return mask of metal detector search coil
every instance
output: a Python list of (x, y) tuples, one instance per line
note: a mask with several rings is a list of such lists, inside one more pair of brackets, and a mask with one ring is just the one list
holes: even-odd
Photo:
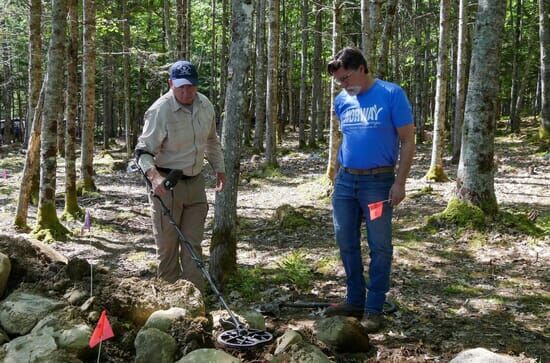
[(232, 329), (223, 332), (218, 335), (217, 342), (222, 345), (226, 347), (238, 349), (250, 349), (263, 344), (270, 342), (273, 338), (272, 334), (268, 332), (255, 329)]

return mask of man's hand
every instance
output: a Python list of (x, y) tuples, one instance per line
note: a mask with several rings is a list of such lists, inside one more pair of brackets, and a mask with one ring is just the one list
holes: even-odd
[(392, 186), (389, 193), (390, 205), (392, 206), (396, 206), (404, 199), (406, 194), (405, 190), (405, 186), (401, 184), (396, 182)]
[(166, 193), (166, 190), (163, 184), (164, 180), (164, 179), (156, 169), (157, 168), (151, 168), (153, 169), (148, 170), (146, 174), (148, 179), (150, 180), (152, 186), (152, 190), (153, 194), (158, 196), (161, 197)]
[(215, 190), (216, 192), (220, 192), (224, 190), (226, 180), (226, 176), (224, 172), (217, 172), (216, 175), (216, 186)]

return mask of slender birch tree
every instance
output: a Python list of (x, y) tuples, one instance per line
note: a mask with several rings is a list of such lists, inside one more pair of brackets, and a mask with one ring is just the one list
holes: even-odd
[(300, 60), (301, 64), (300, 71), (300, 82), (299, 105), (299, 113), (298, 117), (299, 125), (299, 147), (303, 149), (306, 145), (306, 138), (305, 133), (307, 98), (306, 93), (307, 65), (308, 59), (307, 60), (308, 47), (308, 22), (309, 4), (307, 0), (302, 0), (301, 19), (301, 56)]
[(496, 101), (498, 97), (500, 52), (502, 42), (506, 3), (500, 0), (480, 0), (477, 13), (467, 94), (460, 162), (458, 167), (456, 196), (462, 201), (471, 203), (479, 207), (488, 215), (497, 214), (498, 206), (494, 190), (494, 139), (496, 120)]
[(250, 58), (247, 50), (251, 47), (251, 21), (253, 9), (252, 0), (232, 0), (232, 39), (229, 62), (229, 66), (232, 76), (229, 80), (227, 87), (225, 107), (225, 124), (223, 128), (222, 139), (227, 179), (224, 191), (217, 193), (216, 198), (214, 225), (210, 250), (210, 273), (222, 286), (226, 275), (236, 270), (236, 254), (237, 248), (236, 225), (237, 215), (236, 211), (237, 205), (237, 195), (240, 170), (239, 171), (241, 152), (241, 122), (244, 118), (248, 105), (246, 101), (246, 79), (248, 72)]
[(36, 225), (34, 232), (37, 238), (49, 240), (54, 239), (62, 239), (70, 232), (58, 220), (55, 203), (57, 159), (57, 127), (58, 115), (63, 111), (61, 107), (62, 103), (63, 87), (65, 34), (67, 19), (67, 0), (52, 0), (52, 29), (48, 55), (47, 71), (48, 79), (45, 89), (43, 118), (41, 134), (41, 165), (39, 201)]
[(447, 94), (448, 72), (449, 30), (449, 22), (450, 0), (440, 0), (440, 30), (437, 70), (436, 93), (435, 99), (434, 122), (433, 142), (430, 168), (425, 177), (426, 179), (439, 182), (448, 181), (448, 178), (444, 170), (443, 158), (445, 143), (445, 128), (446, 106)]
[(265, 43), (265, 8), (266, 0), (257, 0), (256, 27), (256, 56), (255, 79), (255, 114), (254, 147), (255, 151), (259, 153), (264, 151), (264, 144), (266, 120), (266, 98), (265, 98), (267, 79), (266, 66)]

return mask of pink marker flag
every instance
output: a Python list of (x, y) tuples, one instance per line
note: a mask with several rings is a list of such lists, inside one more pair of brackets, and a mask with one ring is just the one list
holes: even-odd
[(374, 220), (382, 216), (383, 209), (383, 205), (384, 201), (378, 201), (380, 202), (376, 202), (369, 204), (368, 205), (370, 213), (370, 219), (373, 220)]
[(103, 341), (115, 337), (111, 326), (109, 322), (106, 314), (106, 310), (103, 310), (100, 317), (96, 327), (90, 339), (89, 344), (90, 348), (92, 348)]
[(91, 218), (90, 214), (88, 210), (86, 210), (85, 219), (83, 229), (90, 231), (91, 227)]
[(9, 173), (7, 169), (4, 169), (2, 173), (2, 175), (4, 179), (8, 179), (9, 175)]

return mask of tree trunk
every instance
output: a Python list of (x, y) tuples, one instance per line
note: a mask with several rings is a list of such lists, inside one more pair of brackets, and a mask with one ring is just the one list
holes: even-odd
[(131, 129), (130, 112), (130, 89), (129, 85), (130, 59), (130, 40), (129, 19), (129, 15), (127, 9), (127, 0), (122, 0), (121, 3), (122, 8), (123, 28), (123, 81), (124, 115), (125, 131), (126, 153), (127, 158), (130, 158), (133, 152), (133, 143)]
[(254, 148), (256, 152), (261, 153), (264, 149), (264, 144), (266, 120), (266, 85), (267, 81), (265, 47), (265, 0), (257, 0), (256, 27), (256, 47), (255, 92), (255, 118), (254, 141)]
[[(12, 122), (12, 109), (13, 83), (14, 76), (11, 67), (11, 47), (8, 42), (7, 33), (1, 34), (0, 32), (0, 49), (3, 49), (1, 60), (3, 64), (3, 80), (0, 84), (1, 96), (4, 109), (4, 114), (3, 142), (9, 145), (13, 141)], [(7, 27), (5, 20), (1, 19), (1, 28), (6, 29)]]
[(394, 25), (396, 16), (397, 4), (398, 0), (389, 0), (386, 5), (386, 14), (383, 32), (382, 33), (381, 44), (381, 48), (379, 53), (379, 57), (377, 63), (377, 74), (379, 78), (384, 79), (387, 77), (388, 73), (389, 45), (393, 35)]
[(93, 177), (94, 138), (95, 122), (96, 115), (95, 110), (95, 87), (96, 53), (95, 45), (96, 27), (95, 0), (84, 0), (83, 11), (83, 47), (82, 88), (83, 97), (82, 106), (82, 116), (81, 120), (82, 126), (81, 155), (81, 160), (80, 177), (83, 191), (97, 191)]
[(176, 0), (177, 17), (177, 51), (178, 59), (188, 59), (189, 55), (189, 44), (187, 43), (188, 39), (188, 20), (187, 16), (189, 3), (188, 5), (188, 0)]
[(170, 0), (163, 0), (163, 16), (164, 30), (166, 46), (168, 55), (168, 59), (172, 60), (175, 54), (174, 50), (175, 50), (173, 37), (172, 34), (171, 22), (170, 7), (171, 7)]
[(58, 220), (55, 203), (57, 156), (56, 143), (58, 114), (62, 112), (63, 79), (64, 69), (64, 50), (67, 10), (67, 0), (52, 0), (52, 32), (48, 54), (47, 72), (48, 78), (45, 89), (43, 119), (41, 133), (41, 153), (40, 162), (41, 168), (39, 201), (36, 226), (33, 233), (40, 239), (63, 239), (69, 232)]
[(211, 0), (211, 41), (210, 46), (211, 50), (210, 63), (210, 74), (209, 95), (209, 99), (216, 104), (218, 102), (215, 102), (217, 96), (216, 87), (217, 83), (215, 75), (215, 71), (217, 63), (216, 61), (217, 57), (216, 42), (216, 0)]
[(31, 180), (31, 182), (21, 183), (14, 225), (19, 228), (25, 230), (27, 229), (28, 207), (33, 194), (32, 190), (34, 186), (34, 180), (37, 179), (39, 168), (39, 163), (41, 144), (41, 124), (45, 90), (45, 86), (47, 82), (47, 75), (42, 84), (38, 99), (34, 109), (34, 113), (32, 123), (28, 148), (25, 159), (25, 165), (23, 171), (22, 180)]
[(216, 194), (215, 218), (210, 249), (210, 273), (222, 286), (226, 275), (236, 271), (236, 243), (237, 195), (239, 179), (239, 170), (241, 151), (241, 132), (240, 123), (246, 112), (246, 89), (245, 85), (250, 59), (248, 52), (250, 45), (251, 18), (253, 9), (252, 0), (232, 0), (232, 40), (229, 66), (232, 71), (232, 76), (228, 84), (226, 94), (225, 123), (222, 136), (227, 179), (224, 191)]
[(307, 70), (308, 34), (307, 35), (308, 28), (308, 22), (309, 4), (307, 0), (302, 0), (301, 19), (301, 56), (300, 83), (299, 106), (299, 113), (298, 117), (299, 125), (299, 148), (304, 148), (306, 145), (305, 127), (306, 121), (306, 106), (307, 108), (306, 99), (306, 88)]
[(219, 101), (220, 133), (223, 128), (223, 120), (225, 117), (223, 111), (225, 108), (224, 104), (226, 95), (226, 85), (228, 81), (228, 59), (229, 47), (228, 42), (227, 29), (229, 29), (229, 19), (228, 0), (222, 0), (222, 17), (221, 21), (222, 31), (221, 47), (220, 58), (220, 90)]
[(43, 80), (42, 69), (42, 56), (41, 49), (42, 45), (41, 34), (41, 26), (42, 4), (42, 0), (31, 0), (30, 3), (29, 28), (29, 58), (28, 73), (29, 77), (28, 86), (28, 93), (27, 124), (25, 135), (25, 145), (28, 145), (32, 129), (34, 110), (38, 102), (39, 95)]
[(278, 109), (277, 105), (278, 93), (278, 69), (279, 47), (279, 0), (268, 0), (269, 8), (269, 18), (268, 47), (267, 83), (266, 106), (267, 110), (266, 115), (266, 147), (265, 156), (267, 164), (272, 167), (278, 167), (276, 156), (276, 132), (278, 123), (277, 121)]
[(540, 36), (540, 58), (541, 80), (541, 126), (539, 134), (540, 138), (547, 141), (550, 140), (550, 6), (546, 0), (539, 0), (539, 12), (540, 28), (539, 32)]
[(445, 128), (447, 92), (448, 74), (449, 26), (450, 0), (441, 0), (440, 7), (440, 23), (437, 70), (436, 92), (435, 101), (434, 121), (433, 142), (431, 161), (430, 169), (426, 175), (426, 179), (438, 182), (449, 181), (444, 171), (443, 156), (445, 144)]
[[(337, 94), (337, 90), (335, 86), (334, 80), (331, 81), (330, 122), (329, 151), (326, 175), (333, 182), (337, 172), (338, 164), (338, 152), (341, 142), (342, 137), (339, 129), (339, 125), (334, 108), (334, 101)], [(341, 0), (333, 0), (333, 17), (332, 40), (332, 55), (335, 56), (341, 46), (341, 37), (340, 33), (341, 25)]]
[(493, 215), (497, 213), (498, 207), (494, 190), (494, 159), (495, 103), (498, 95), (500, 51), (502, 40), (506, 3), (501, 0), (480, 0), (477, 14), (467, 95), (461, 156), (457, 176), (457, 187), (456, 196), (463, 201), (469, 202), (481, 208), (486, 214)]
[(65, 93), (66, 105), (65, 151), (65, 205), (63, 215), (63, 219), (76, 219), (82, 217), (83, 213), (78, 205), (76, 187), (76, 157), (75, 153), (76, 137), (76, 120), (78, 108), (78, 43), (79, 34), (78, 27), (78, 0), (68, 0), (68, 6), (69, 32), (69, 39), (67, 53), (67, 88)]
[(467, 63), (466, 59), (467, 33), (467, 21), (468, 15), (467, 10), (467, 0), (460, 0), (459, 9), (458, 32), (457, 62), (456, 83), (456, 97), (453, 132), (452, 137), (452, 163), (457, 165), (460, 155), (460, 149), (462, 138), (462, 132), (464, 116), (464, 111), (466, 91), (466, 69)]
[(523, 0), (516, 0), (516, 12), (515, 25), (514, 23), (513, 10), (510, 6), (511, 22), (513, 23), (514, 35), (514, 40), (512, 62), (512, 83), (510, 101), (510, 128), (511, 132), (519, 133), (520, 125), (519, 110), (517, 108), (517, 100), (519, 96), (519, 90), (521, 81), (519, 76), (520, 64), (520, 51), (522, 40), (522, 30), (523, 24), (522, 20)]
[(309, 138), (309, 146), (313, 148), (317, 146), (316, 140), (319, 128), (322, 128), (322, 102), (323, 96), (321, 84), (322, 80), (322, 61), (321, 57), (322, 51), (322, 40), (321, 36), (322, 30), (322, 4), (316, 1), (315, 4), (315, 29), (313, 33), (314, 43), (314, 52), (312, 62), (313, 63), (312, 68), (312, 104), (311, 127)]

